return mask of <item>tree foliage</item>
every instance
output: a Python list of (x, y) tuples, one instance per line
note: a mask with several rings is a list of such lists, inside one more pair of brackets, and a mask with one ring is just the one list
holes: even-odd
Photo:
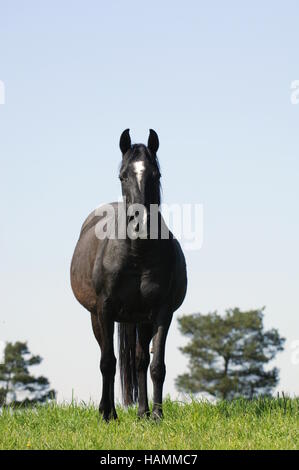
[(49, 382), (47, 378), (43, 376), (34, 377), (30, 372), (30, 367), (38, 365), (42, 362), (42, 358), (31, 354), (28, 348), (27, 343), (23, 342), (17, 342), (15, 343), (7, 343), (4, 352), (4, 361), (0, 366), (0, 406), (4, 406), (8, 404), (13, 405), (24, 405), (38, 403), (42, 403), (52, 398), (55, 398), (55, 391), (49, 389)]
[(259, 395), (269, 395), (280, 379), (277, 367), (265, 370), (265, 366), (275, 357), (278, 351), (282, 351), (285, 339), (281, 337), (276, 329), (265, 331), (263, 324), (263, 309), (242, 312), (237, 308), (227, 310), (223, 317), (216, 312), (207, 315), (197, 314), (183, 316), (178, 320), (180, 331), (189, 338), (189, 343), (180, 350), (189, 357), (189, 372), (177, 377), (176, 386), (181, 391), (194, 393), (199, 392), (206, 392), (216, 397), (227, 399), (242, 396), (249, 398)]

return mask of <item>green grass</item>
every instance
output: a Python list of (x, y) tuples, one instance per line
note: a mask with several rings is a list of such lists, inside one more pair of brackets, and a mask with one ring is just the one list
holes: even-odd
[(151, 449), (299, 449), (299, 399), (279, 398), (275, 399), (258, 399), (253, 401), (239, 400), (231, 402), (222, 401), (215, 405), (204, 402), (193, 401), (189, 404), (183, 404), (166, 399), (164, 403), (164, 420), (157, 424), (150, 419), (138, 420), (136, 414), (136, 408), (125, 409), (118, 407), (118, 421), (107, 424), (99, 420), (98, 411), (94, 406), (81, 404), (64, 405), (52, 404), (25, 410), (3, 410), (0, 416), (0, 449)]

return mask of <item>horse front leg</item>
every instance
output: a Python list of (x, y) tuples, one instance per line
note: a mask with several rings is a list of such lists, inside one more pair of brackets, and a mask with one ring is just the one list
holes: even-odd
[(163, 386), (166, 374), (165, 357), (165, 347), (167, 334), (172, 318), (172, 313), (162, 310), (158, 316), (154, 325), (153, 350), (153, 359), (150, 368), (151, 376), (153, 383), (153, 408), (152, 415), (154, 419), (161, 419), (163, 416), (162, 408)]
[(114, 322), (108, 304), (104, 302), (98, 310), (97, 319), (97, 332), (96, 336), (100, 345), (101, 351), (100, 368), (102, 375), (102, 395), (99, 408), (99, 411), (105, 421), (109, 421), (111, 419), (117, 419), (117, 414), (115, 409), (114, 396), (114, 384), (116, 368), (116, 358), (114, 352), (113, 335), (114, 337)]
[(147, 387), (147, 373), (150, 360), (149, 346), (152, 336), (152, 324), (139, 324), (137, 327), (138, 336), (138, 340), (136, 350), (136, 363), (138, 386), (138, 417), (148, 417), (150, 413), (149, 408), (148, 402)]

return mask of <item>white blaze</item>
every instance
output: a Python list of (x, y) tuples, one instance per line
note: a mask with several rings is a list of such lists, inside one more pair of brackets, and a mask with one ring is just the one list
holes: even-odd
[(138, 161), (134, 163), (134, 170), (136, 175), (137, 181), (139, 188), (140, 190), (141, 188), (141, 182), (143, 173), (145, 169), (144, 162), (142, 161)]

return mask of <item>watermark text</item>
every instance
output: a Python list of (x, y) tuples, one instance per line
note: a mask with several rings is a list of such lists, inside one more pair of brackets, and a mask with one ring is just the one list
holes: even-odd
[(202, 247), (203, 241), (203, 208), (202, 204), (176, 204), (168, 205), (163, 203), (160, 207), (156, 204), (150, 204), (150, 207), (146, 207), (141, 204), (126, 204), (126, 200), (117, 202), (117, 206), (110, 204), (105, 204), (98, 207), (94, 214), (100, 218), (95, 227), (95, 234), (98, 239), (123, 240), (127, 238), (134, 240), (138, 239), (163, 240), (169, 239), (173, 234), (181, 243), (185, 250), (198, 250)]

